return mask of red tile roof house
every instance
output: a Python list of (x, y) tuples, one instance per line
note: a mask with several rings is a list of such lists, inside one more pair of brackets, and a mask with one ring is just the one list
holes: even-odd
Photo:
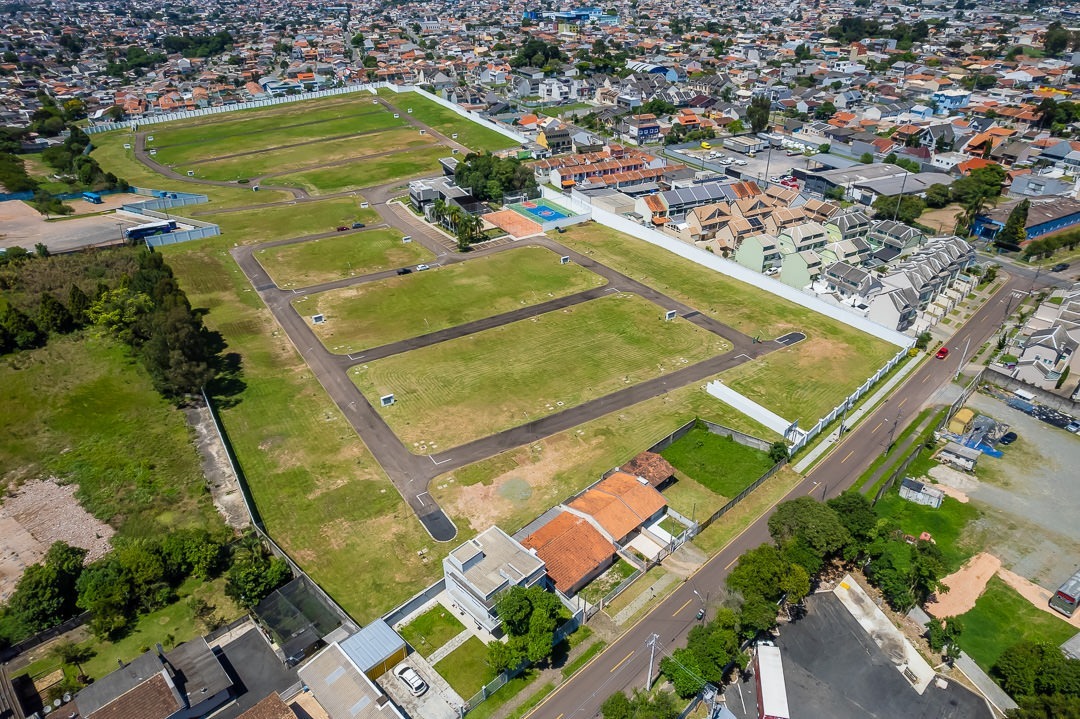
[(663, 496), (645, 481), (625, 472), (618, 471), (595, 485), (567, 505), (577, 515), (591, 517), (613, 542), (623, 544), (646, 523), (659, 518), (666, 512), (667, 503)]
[(614, 544), (603, 536), (588, 520), (569, 512), (563, 512), (521, 541), (522, 545), (535, 551), (536, 555), (545, 562), (548, 575), (558, 590), (569, 596), (574, 595), (611, 565), (615, 561), (616, 551)]
[(651, 486), (658, 489), (674, 478), (676, 469), (660, 455), (649, 451), (643, 451), (620, 468), (627, 473), (647, 480)]

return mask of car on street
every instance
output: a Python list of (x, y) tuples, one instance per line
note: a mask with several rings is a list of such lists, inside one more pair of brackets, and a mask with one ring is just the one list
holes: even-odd
[(422, 271), (430, 269), (430, 266), (426, 264), (418, 264), (415, 269), (418, 271)]
[(356, 222), (351, 225), (352, 229), (361, 229), (365, 227), (366, 227), (365, 223), (360, 222)]
[(1051, 267), (1049, 271), (1056, 272), (1060, 272), (1068, 269), (1070, 265), (1067, 263), (1058, 263)]
[(343, 225), (344, 226), (339, 226), (335, 229), (340, 232), (343, 231), (347, 231), (350, 229), (349, 226)]
[(412, 269), (405, 267), (397, 269), (397, 274), (400, 275), (406, 275), (412, 273)]
[(413, 696), (421, 696), (428, 688), (427, 684), (413, 668), (404, 664), (394, 669), (393, 673), (407, 685)]
[(944, 359), (948, 356), (949, 352), (948, 348), (943, 346), (937, 352), (935, 356), (938, 359)]
[(1000, 444), (1005, 445), (1010, 445), (1018, 439), (1018, 435), (1014, 432), (1010, 431), (1003, 435), (999, 442)]

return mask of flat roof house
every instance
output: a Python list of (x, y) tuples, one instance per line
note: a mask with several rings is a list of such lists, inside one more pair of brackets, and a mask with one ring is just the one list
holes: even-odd
[(396, 708), (388, 696), (371, 680), (360, 669), (338, 643), (334, 642), (317, 654), (299, 670), (298, 675), (330, 719), (403, 719), (402, 715)]
[(542, 583), (546, 576), (545, 565), (543, 561), (498, 527), (493, 526), (453, 550), (442, 562), (447, 589), (459, 607), (463, 610), (483, 629), (494, 634), (501, 628), (501, 621), (495, 613), (495, 605), (499, 594), (513, 586), (530, 587)]

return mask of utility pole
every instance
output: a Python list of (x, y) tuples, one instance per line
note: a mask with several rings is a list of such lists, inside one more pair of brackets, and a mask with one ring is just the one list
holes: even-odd
[(653, 633), (646, 642), (650, 649), (650, 658), (648, 671), (644, 688), (646, 692), (649, 690), (652, 681), (656, 644), (659, 638), (659, 634)]
[(890, 430), (889, 439), (889, 443), (885, 453), (887, 457), (893, 447), (895, 431), (897, 427), (899, 420), (900, 414), (900, 410), (898, 410), (895, 418)]
[(965, 365), (967, 360), (970, 343), (970, 335), (965, 342), (964, 349), (961, 356), (961, 361), (954, 378), (955, 379), (959, 377)]

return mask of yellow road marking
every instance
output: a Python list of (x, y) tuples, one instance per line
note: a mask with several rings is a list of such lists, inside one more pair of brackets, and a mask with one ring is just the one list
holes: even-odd
[(872, 433), (876, 432), (882, 425), (883, 425), (884, 421), (883, 419), (871, 432)]
[(906, 403), (907, 399), (906, 397), (899, 403), (898, 408), (903, 406), (904, 403)]
[(724, 567), (725, 571), (729, 569), (738, 561), (738, 557), (734, 558), (729, 564)]
[(842, 463), (846, 462), (853, 454), (855, 450), (851, 450), (841, 461), (841, 463)]
[(688, 599), (682, 606), (673, 613), (673, 617), (678, 615), (692, 600)]
[(632, 650), (632, 651), (628, 653), (624, 659), (619, 662), (611, 669), (609, 673), (613, 673), (620, 667), (634, 654), (636, 650)]

